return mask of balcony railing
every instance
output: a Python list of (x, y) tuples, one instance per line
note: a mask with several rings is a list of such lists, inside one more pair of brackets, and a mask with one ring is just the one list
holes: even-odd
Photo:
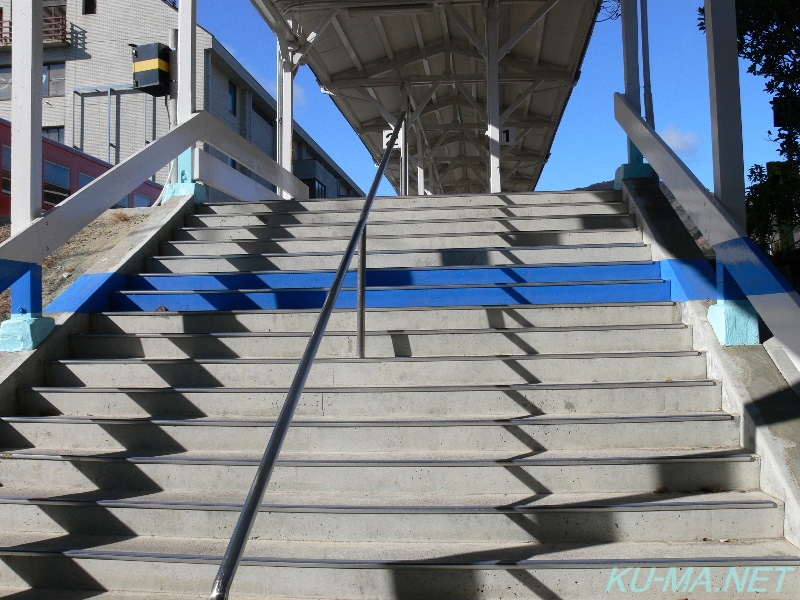
[[(62, 15), (60, 16), (45, 16), (43, 19), (43, 43), (47, 45), (60, 45), (69, 43), (69, 30), (66, 16)], [(7, 46), (12, 44), (12, 21), (8, 20), (0, 21), (0, 46)]]

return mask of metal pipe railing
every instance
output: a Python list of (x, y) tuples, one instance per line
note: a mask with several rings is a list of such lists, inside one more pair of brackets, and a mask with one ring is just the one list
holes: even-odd
[[(261, 461), (218, 571), (212, 587), (211, 600), (227, 600), (229, 592), (266, 489), (309, 373), (354, 254), (365, 231), (367, 222), (379, 185), (406, 115), (404, 111), (398, 120), (388, 144), (352, 236), (343, 256), (332, 285), (311, 335)], [(359, 277), (359, 299), (365, 286), (365, 277)], [(365, 244), (359, 261), (365, 264)], [(363, 317), (359, 316), (359, 327), (363, 327)], [(357, 333), (362, 341), (363, 329)], [(359, 312), (363, 311), (364, 306), (359, 306)]]

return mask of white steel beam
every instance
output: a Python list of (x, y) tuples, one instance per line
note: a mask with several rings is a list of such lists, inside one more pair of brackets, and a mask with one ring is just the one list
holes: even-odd
[(498, 59), (502, 60), (516, 45), (526, 35), (558, 4), (559, 0), (549, 0), (535, 12), (509, 39), (500, 49), (498, 53)]
[[(413, 74), (400, 77), (375, 77), (371, 78), (357, 77), (343, 77), (335, 79), (325, 86), (332, 90), (356, 88), (398, 87), (401, 83), (413, 86), (434, 84), (447, 85), (480, 84), (485, 82), (485, 76), (481, 73), (477, 72), (469, 74), (456, 74), (446, 73), (438, 75)], [(561, 83), (572, 84), (573, 80), (566, 71), (544, 67), (534, 67), (518, 73), (505, 72), (498, 78), (501, 83), (523, 83), (527, 84), (534, 80), (553, 81)]]
[(731, 0), (705, 0), (705, 11), (711, 107), (714, 178), (714, 194), (739, 225), (744, 229), (746, 221), (742, 121), (738, 58), (736, 15), (735, 3)]
[(456, 9), (451, 4), (449, 1), (445, 0), (443, 4), (447, 12), (447, 14), (459, 27), (464, 32), (475, 47), (482, 56), (488, 59), (487, 46), (482, 42), (477, 34)]
[(534, 81), (520, 94), (517, 97), (506, 109), (500, 116), (501, 123), (504, 123), (515, 110), (524, 102), (538, 89), (545, 83), (542, 81)]
[(295, 65), (301, 64), (306, 55), (320, 35), (330, 23), (337, 13), (339, 11), (335, 8), (328, 11), (320, 21), (305, 38), (305, 40), (295, 54), (294, 53), (293, 60)]

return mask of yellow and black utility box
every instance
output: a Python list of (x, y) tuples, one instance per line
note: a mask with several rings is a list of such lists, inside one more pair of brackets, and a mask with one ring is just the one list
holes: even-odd
[(135, 87), (153, 96), (160, 97), (168, 95), (170, 91), (170, 58), (171, 50), (168, 45), (157, 43), (140, 45), (133, 48), (133, 75)]

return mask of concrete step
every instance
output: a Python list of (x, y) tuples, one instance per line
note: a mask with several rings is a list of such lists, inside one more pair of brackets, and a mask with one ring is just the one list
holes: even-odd
[[(670, 281), (661, 279), (646, 279), (556, 283), (476, 284), (371, 287), (366, 290), (366, 306), (381, 308), (461, 306), (467, 304), (483, 307), (503, 307), (533, 304), (600, 303), (622, 302), (629, 303), (669, 301), (671, 297)], [(256, 288), (194, 291), (188, 290), (124, 290), (111, 296), (111, 309), (117, 311), (158, 311), (261, 310), (321, 308), (328, 293), (328, 288), (289, 288), (269, 290)], [(351, 286), (341, 289), (335, 308), (355, 308), (357, 304), (357, 290)], [(202, 285), (220, 285), (215, 276), (204, 275)]]
[[(568, 192), (505, 193), (501, 195), (443, 196), (397, 196), (376, 197), (373, 210), (379, 211), (388, 209), (411, 210), (422, 208), (436, 208), (482, 206), (492, 206), (500, 208), (510, 208), (530, 206), (598, 204), (619, 203), (621, 199), (621, 193), (617, 191), (595, 191), (589, 192), (576, 191)], [(232, 214), (262, 210), (276, 212), (327, 210), (360, 210), (364, 203), (364, 198), (337, 198), (339, 199), (273, 200), (261, 202), (227, 202), (204, 203), (195, 210), (199, 214)]]
[[(592, 451), (598, 449), (623, 448), (672, 448), (699, 447), (716, 448), (729, 447), (739, 443), (738, 421), (728, 414), (718, 412), (649, 415), (537, 416), (504, 420), (493, 419), (345, 420), (340, 419), (310, 420), (299, 418), (294, 421), (283, 446), (283, 452), (317, 453), (321, 456), (343, 453), (401, 452), (414, 453), (496, 451), (515, 455), (552, 449)], [(2, 422), (8, 431), (4, 445), (8, 448), (41, 447), (54, 446), (69, 451), (90, 447), (108, 452), (125, 451), (143, 454), (155, 454), (179, 451), (204, 452), (261, 452), (273, 431), (274, 421), (250, 419), (146, 419), (49, 416), (45, 417), (3, 417)]]
[[(196, 596), (154, 592), (150, 591), (138, 592), (107, 591), (85, 587), (76, 589), (30, 588), (31, 587), (15, 588), (0, 588), (0, 597), (12, 600), (136, 600), (196, 600)], [(54, 585), (53, 580), (48, 580), (44, 585)], [(23, 561), (16, 560), (18, 564)]]
[[(251, 534), (255, 539), (295, 541), (396, 543), (401, 542), (440, 543), (602, 543), (629, 541), (671, 541), (682, 542), (726, 538), (742, 539), (783, 537), (782, 509), (763, 492), (734, 492), (682, 494), (642, 494), (636, 497), (596, 494), (549, 494), (526, 498), (459, 497), (435, 496), (407, 497), (375, 495), (359, 497), (353, 495), (307, 494), (300, 498), (286, 494), (267, 494)], [(145, 494), (134, 490), (112, 493), (94, 492), (71, 498), (61, 490), (4, 488), (0, 496), (4, 509), (0, 516), (2, 531), (93, 535), (186, 537), (229, 539), (243, 502), (242, 495), (204, 493), (200, 497), (168, 492)]]
[[(398, 357), (390, 359), (352, 359), (320, 358), (315, 361), (307, 380), (308, 386), (332, 386), (415, 385), (424, 382), (429, 385), (469, 385), (539, 383), (571, 383), (601, 381), (662, 381), (672, 379), (706, 379), (706, 357), (695, 351), (659, 352), (572, 354), (458, 357)], [(171, 387), (196, 386), (271, 387), (288, 386), (297, 370), (298, 359), (119, 359), (100, 361), (85, 359), (66, 359), (49, 362), (48, 384), (56, 386)]]
[[(631, 262), (651, 260), (652, 255), (648, 246), (638, 243), (605, 245), (498, 248), (404, 251), (370, 251), (368, 255), (368, 268), (422, 267), (492, 265), (549, 264), (573, 264), (585, 262)], [(194, 255), (181, 255), (174, 251), (167, 255), (149, 257), (146, 262), (146, 269), (151, 272), (193, 273), (208, 272), (318, 269), (337, 269), (341, 261), (341, 254), (326, 252), (314, 252), (314, 245), (309, 245), (310, 252), (289, 254), (283, 253), (256, 254), (242, 253), (227, 254), (226, 248), (216, 244), (210, 244), (203, 248), (189, 248), (203, 251)]]
[[(573, 216), (582, 217), (605, 215), (628, 215), (628, 206), (621, 202), (600, 202), (596, 203), (544, 204), (511, 205), (503, 207), (479, 204), (444, 207), (435, 206), (413, 207), (378, 207), (373, 209), (370, 215), (370, 221), (382, 222), (395, 220), (404, 222), (417, 221), (531, 217), (559, 217)], [(338, 207), (329, 209), (315, 208), (311, 210), (296, 208), (286, 211), (270, 210), (269, 205), (252, 205), (247, 212), (241, 211), (222, 213), (202, 213), (186, 216), (184, 224), (191, 227), (204, 226), (218, 227), (223, 226), (245, 227), (255, 225), (307, 224), (356, 222), (360, 215), (360, 209)]]
[[(485, 329), (369, 331), (366, 336), (366, 353), (371, 357), (414, 356), (439, 356), (447, 354), (480, 355), (544, 354), (555, 353), (684, 350), (692, 348), (692, 331), (683, 324), (657, 325)], [(70, 356), (74, 358), (287, 358), (302, 356), (309, 338), (294, 332), (266, 333), (190, 334), (83, 334), (70, 338)], [(318, 352), (318, 357), (352, 357), (356, 355), (357, 336), (348, 332), (327, 331)]]
[[(369, 235), (383, 235), (404, 236), (408, 234), (420, 235), (488, 233), (529, 232), (550, 232), (584, 230), (628, 230), (636, 227), (635, 220), (630, 215), (605, 215), (530, 217), (505, 217), (460, 219), (400, 220), (370, 220), (368, 226)], [(319, 223), (290, 223), (270, 225), (255, 223), (248, 225), (218, 225), (208, 231), (215, 232), (210, 239), (266, 239), (314, 237), (347, 237), (352, 236), (355, 220), (350, 221)], [(195, 226), (196, 230), (206, 226)], [(225, 230), (227, 234), (216, 234)]]
[[(466, 598), (481, 600), (505, 598), (592, 598), (595, 590), (613, 589), (620, 598), (634, 590), (638, 599), (659, 600), (682, 596), (695, 584), (710, 598), (716, 589), (731, 591), (761, 584), (766, 591), (758, 596), (771, 600), (792, 600), (796, 595), (799, 562), (796, 549), (785, 541), (766, 539), (674, 543), (660, 542), (617, 542), (590, 544), (527, 544), (405, 543), (273, 542), (251, 540), (233, 586), (232, 597), (341, 599), (336, 590), (347, 590), (348, 599), (392, 600), (399, 598), (456, 600)], [(99, 536), (61, 536), (41, 534), (7, 534), (0, 538), (0, 554), (3, 558), (0, 584), (17, 583), (20, 579), (13, 570), (25, 572), (25, 565), (38, 564), (41, 583), (69, 580), (86, 585), (90, 582), (107, 589), (207, 594), (225, 545), (219, 540)], [(79, 545), (80, 550), (70, 550), (68, 543)]]
[[(694, 493), (706, 490), (758, 490), (760, 466), (756, 457), (739, 448), (721, 449), (685, 448), (672, 450), (621, 449), (585, 451), (569, 450), (547, 450), (516, 458), (500, 452), (487, 452), (418, 454), (398, 453), (337, 454), (322, 458), (316, 454), (283, 453), (270, 480), (270, 491), (277, 493), (373, 494), (377, 489), (386, 494), (515, 494), (588, 493), (641, 494), (655, 491)], [(50, 447), (4, 451), (0, 457), (0, 474), (5, 487), (37, 487), (43, 482), (58, 482), (58, 486), (74, 494), (98, 489), (159, 491), (192, 491), (205, 493), (209, 488), (224, 490), (245, 490), (249, 488), (263, 452), (190, 452), (177, 449), (165, 454), (137, 454), (124, 451), (108, 452), (98, 449), (69, 450)]]
[[(340, 418), (367, 417), (379, 414), (387, 418), (460, 417), (510, 418), (540, 414), (577, 414), (622, 413), (631, 415), (666, 412), (715, 411), (721, 407), (720, 385), (710, 380), (673, 380), (657, 382), (622, 382), (574, 384), (536, 384), (477, 386), (433, 386), (338, 388), (306, 387), (298, 405), (295, 417), (323, 417)], [(240, 417), (276, 418), (289, 390), (276, 388), (183, 388), (35, 387), (20, 392), (20, 411), (22, 415), (127, 416), (138, 418), (217, 418)]]
[[(421, 330), (430, 329), (601, 326), (616, 324), (639, 325), (680, 322), (679, 306), (672, 302), (653, 303), (624, 303), (581, 305), (500, 306), (494, 307), (394, 308), (390, 309), (368, 308), (366, 314), (368, 329), (399, 330), (406, 329)], [(244, 311), (225, 313), (215, 311), (180, 314), (164, 312), (97, 313), (91, 315), (91, 331), (98, 333), (203, 333), (292, 331), (311, 332), (319, 314), (317, 309), (298, 310)], [(354, 310), (338, 309), (332, 313), (328, 326), (331, 331), (355, 331), (356, 314)]]
[[(484, 284), (564, 284), (630, 280), (652, 280), (661, 278), (661, 266), (657, 263), (648, 260), (644, 261), (601, 263), (594, 262), (571, 265), (520, 265), (501, 267), (481, 265), (474, 266), (372, 268), (367, 271), (367, 287), (372, 288), (404, 288), (430, 286), (476, 286)], [(148, 273), (128, 276), (128, 290), (181, 290), (190, 291), (252, 289), (268, 289), (331, 288), (336, 269), (320, 270), (301, 270), (216, 273), (210, 274), (204, 271), (185, 273)], [(344, 286), (348, 288), (357, 286), (357, 273), (353, 269), (345, 275)]]
[[(577, 229), (573, 230), (529, 232), (511, 231), (496, 233), (475, 232), (470, 234), (408, 234), (401, 236), (389, 234), (377, 235), (370, 229), (368, 233), (368, 251), (407, 250), (443, 250), (463, 248), (495, 248), (570, 245), (633, 244), (642, 242), (641, 232), (632, 227), (626, 229), (594, 230)], [(266, 253), (343, 252), (351, 236), (293, 238), (284, 236), (267, 239), (238, 239), (231, 237), (239, 230), (235, 228), (184, 228), (174, 230), (173, 240), (162, 244), (162, 254), (204, 254), (203, 248), (218, 244), (224, 253), (243, 253), (262, 254)]]

